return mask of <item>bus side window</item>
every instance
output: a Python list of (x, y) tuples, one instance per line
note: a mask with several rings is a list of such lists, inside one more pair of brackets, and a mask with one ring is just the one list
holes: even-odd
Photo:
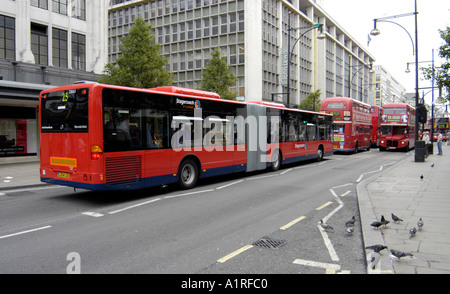
[(144, 133), (146, 145), (146, 149), (157, 149), (166, 148), (168, 144), (168, 111), (162, 111), (148, 110), (147, 108), (146, 112), (144, 122), (145, 120), (145, 125), (143, 129), (145, 133)]

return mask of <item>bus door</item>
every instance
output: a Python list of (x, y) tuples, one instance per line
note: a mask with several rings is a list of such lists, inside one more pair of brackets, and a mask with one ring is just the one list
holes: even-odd
[(334, 137), (333, 138), (334, 145), (333, 146), (334, 150), (343, 150), (345, 149), (346, 137), (346, 131), (351, 133), (351, 129), (352, 125), (351, 124), (341, 123), (337, 123), (335, 122), (333, 126)]

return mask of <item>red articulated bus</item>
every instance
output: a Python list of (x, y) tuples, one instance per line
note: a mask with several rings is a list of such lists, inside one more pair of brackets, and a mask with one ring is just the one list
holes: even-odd
[(43, 91), (40, 96), (40, 178), (44, 182), (92, 190), (130, 190), (175, 183), (185, 189), (194, 187), (198, 179), (228, 173), (261, 170), (269, 167), (276, 170), (284, 163), (309, 159), (321, 159), (332, 152), (331, 134), (332, 128), (332, 117), (326, 114), (293, 110), (272, 103), (251, 103), (223, 100), (216, 93), (175, 87), (162, 87), (151, 89), (139, 89), (93, 83), (64, 86)]
[(377, 148), (379, 147), (380, 137), (380, 125), (382, 112), (382, 108), (378, 106), (371, 106), (372, 123), (371, 134), (371, 147), (375, 147)]
[(333, 115), (334, 127), (334, 151), (348, 152), (352, 152), (356, 153), (360, 150), (369, 150), (371, 146), (371, 106), (365, 103), (350, 98), (342, 97), (335, 97), (333, 98), (325, 98), (321, 105), (321, 111)]
[(415, 137), (415, 130), (416, 112), (414, 108), (408, 104), (402, 103), (391, 103), (383, 105), (382, 109), (381, 126), (380, 151), (384, 151), (387, 149), (404, 149), (407, 151), (414, 147)]

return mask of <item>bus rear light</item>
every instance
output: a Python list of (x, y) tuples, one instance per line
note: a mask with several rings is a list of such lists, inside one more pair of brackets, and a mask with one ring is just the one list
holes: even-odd
[(101, 147), (97, 145), (92, 145), (91, 148), (91, 159), (93, 160), (97, 160), (101, 158), (103, 154), (103, 151)]

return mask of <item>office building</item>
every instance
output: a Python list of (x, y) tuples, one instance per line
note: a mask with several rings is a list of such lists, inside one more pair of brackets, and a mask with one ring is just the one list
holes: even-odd
[(107, 21), (107, 0), (97, 0), (93, 1), (81, 0), (3, 0), (0, 9), (0, 163), (5, 162), (18, 161), (19, 157), (23, 159), (37, 159), (39, 150), (37, 108), (40, 91), (48, 88), (72, 83), (79, 80), (96, 80), (103, 71), (104, 66), (107, 61), (107, 39), (106, 35)]
[(406, 88), (387, 71), (383, 66), (378, 65), (374, 66), (375, 76), (375, 99), (372, 105), (381, 106), (388, 103), (407, 103), (415, 107), (414, 99), (410, 100), (407, 97)]
[[(334, 96), (348, 96), (366, 102), (373, 100), (374, 78), (370, 68), (374, 58), (361, 46), (313, 0), (171, 0), (111, 0), (109, 8), (108, 18), (109, 34), (109, 61), (114, 62), (119, 55), (120, 38), (128, 32), (135, 18), (140, 17), (153, 26), (156, 41), (162, 45), (162, 54), (169, 59), (168, 69), (175, 74), (175, 85), (192, 88), (200, 88), (203, 69), (206, 65), (214, 48), (219, 47), (238, 79), (234, 92), (244, 100), (273, 100), (287, 103), (287, 95), (289, 91), (289, 106), (295, 106), (311, 92), (320, 89), (323, 98)], [(319, 29), (308, 30), (303, 28), (312, 26), (316, 23), (322, 24), (326, 39), (318, 40)], [(286, 71), (289, 67), (290, 86), (288, 92), (286, 80)], [(286, 55), (291, 52), (289, 66), (286, 63)]]

